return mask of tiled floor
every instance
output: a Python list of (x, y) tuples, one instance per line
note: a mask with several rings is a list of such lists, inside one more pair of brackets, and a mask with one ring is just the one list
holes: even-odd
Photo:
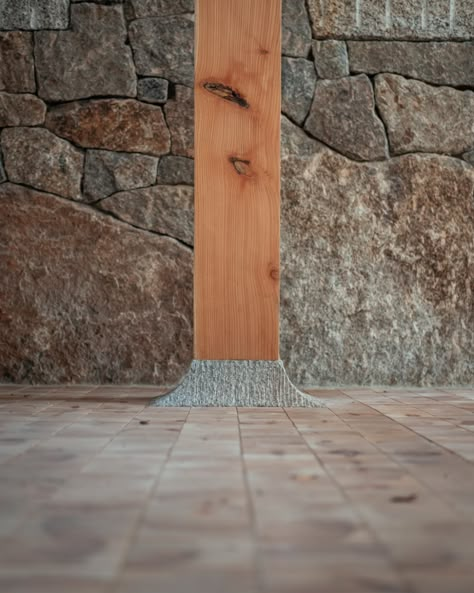
[(321, 409), (196, 409), (150, 408), (145, 406), (157, 388), (69, 386), (65, 387), (0, 387), (0, 592), (5, 593), (410, 593), (474, 593), (474, 390), (405, 390), (347, 389), (315, 391), (328, 407)]

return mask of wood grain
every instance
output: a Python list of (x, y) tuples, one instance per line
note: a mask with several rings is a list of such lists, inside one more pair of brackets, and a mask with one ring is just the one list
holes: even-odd
[(196, 19), (195, 146), (196, 171), (195, 176), (195, 358), (215, 360), (276, 360), (279, 356), (279, 245), (280, 223), (280, 170), (281, 0), (198, 0)]

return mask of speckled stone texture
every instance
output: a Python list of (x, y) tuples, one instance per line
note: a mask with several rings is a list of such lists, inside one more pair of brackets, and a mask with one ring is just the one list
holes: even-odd
[(290, 155), (282, 160), (282, 229), (281, 352), (289, 375), (298, 385), (333, 384), (335, 376), (348, 384), (427, 384), (470, 384), (474, 377), (474, 232), (474, 168), (461, 160), (445, 156), (412, 154), (376, 163), (357, 163), (325, 148), (317, 147), (314, 156)]
[(55, 29), (66, 29), (69, 24), (69, 14), (70, 0), (0, 0), (0, 29), (11, 30), (17, 29), (26, 30)]
[(429, 0), (425, 2), (418, 0), (392, 0), (388, 2), (381, 0), (307, 0), (312, 23), (313, 36), (317, 38), (408, 39), (412, 40), (451, 39), (472, 39), (474, 27), (474, 12), (472, 8), (472, 0), (458, 0), (451, 2), (444, 0)]
[(152, 405), (161, 406), (226, 407), (230, 406), (247, 407), (321, 407), (322, 403), (315, 397), (301, 392), (292, 384), (287, 375), (281, 361), (229, 360), (194, 360), (188, 372), (180, 384), (170, 393), (153, 400)]
[(0, 377), (7, 382), (50, 383), (66, 382), (171, 383), (178, 381), (191, 359), (192, 323), (192, 251), (173, 239), (140, 231), (88, 206), (9, 183), (0, 184), (0, 276), (2, 280), (0, 338)]
[[(298, 385), (385, 384), (451, 385), (474, 382), (473, 187), (474, 163), (474, 0), (282, 0), (282, 114), (281, 123), (282, 241), (281, 356), (289, 375)], [(0, 381), (143, 381), (170, 384), (185, 374), (192, 352), (192, 279), (194, 163), (194, 0), (0, 0), (0, 261), (0, 325)], [(81, 283), (74, 291), (67, 286), (74, 272)]]

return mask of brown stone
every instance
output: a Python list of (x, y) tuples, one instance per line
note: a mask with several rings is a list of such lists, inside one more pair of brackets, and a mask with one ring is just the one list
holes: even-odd
[(116, 192), (149, 186), (155, 183), (157, 175), (158, 158), (146, 155), (129, 153), (123, 153), (100, 150), (88, 150), (86, 154), (84, 176), (84, 195), (87, 201), (93, 201), (104, 198)]
[(433, 155), (408, 155), (377, 163), (356, 163), (324, 148), (311, 157), (288, 156), (282, 163), (282, 357), (292, 378), (298, 383), (311, 385), (332, 384), (469, 384), (472, 380), (472, 352), (474, 348), (474, 261), (467, 254), (474, 254), (474, 168), (458, 159)]
[(5, 90), (12, 93), (33, 92), (36, 90), (34, 71), (33, 44), (32, 33), (16, 31), (14, 32), (0, 32), (0, 90)]
[(457, 90), (446, 87), (433, 87), (422, 82), (411, 80), (407, 80), (400, 76), (387, 74), (377, 76), (375, 85), (377, 105), (387, 128), (391, 150), (397, 154), (420, 151), (459, 155), (474, 148), (474, 92)]
[(17, 127), (4, 129), (1, 135), (1, 146), (4, 157), (5, 170), (10, 181), (32, 186), (37, 189), (57, 194), (67, 198), (81, 200), (81, 180), (84, 158), (82, 152), (63, 139), (59, 138), (47, 130), (40, 128)]
[(46, 107), (45, 103), (32, 94), (15, 94), (0, 92), (0, 127), (21, 126), (31, 126), (40, 125), (44, 123), (46, 112)]
[(474, 42), (457, 43), (453, 42), (425, 42), (421, 43), (397, 41), (349, 41), (348, 47), (352, 72), (363, 72), (367, 74), (375, 74), (388, 72), (422, 80), (429, 83), (457, 86), (474, 86)]
[(311, 134), (316, 138), (349, 157), (359, 160), (377, 160), (386, 158), (388, 154), (388, 147), (383, 124), (375, 112), (375, 104), (372, 86), (368, 77), (363, 75), (348, 77), (335, 80), (321, 80), (317, 82), (312, 106), (304, 127)]
[(170, 145), (170, 136), (160, 107), (128, 99), (102, 99), (85, 102), (75, 102), (51, 108), (47, 115), (46, 126), (55, 133), (81, 146), (89, 148), (99, 148), (117, 151), (148, 153), (152, 155), (159, 156), (168, 152)]
[(0, 326), (0, 380), (18, 382), (98, 382), (170, 384), (178, 380), (191, 357), (192, 337), (192, 251), (174, 240), (138, 230), (90, 207), (7, 183), (0, 186), (0, 244), (0, 275), (2, 279), (2, 322)]
[(125, 44), (127, 33), (121, 6), (104, 6), (88, 3), (71, 6), (71, 16), (72, 30), (62, 31), (42, 31), (35, 34), (35, 55), (40, 96), (49, 101), (66, 101), (97, 96), (117, 95), (133, 97), (137, 92), (136, 75), (130, 47)]
[(177, 85), (175, 98), (167, 102), (165, 106), (166, 119), (168, 124), (171, 135), (171, 152), (175, 155), (190, 157), (194, 157), (194, 97), (193, 90), (185, 86)]
[(137, 227), (149, 230), (175, 238), (189, 245), (193, 245), (193, 188), (182, 185), (175, 185), (171, 186), (157, 186), (118, 193), (111, 196), (101, 201), (98, 205), (102, 209), (112, 213), (119, 218)]

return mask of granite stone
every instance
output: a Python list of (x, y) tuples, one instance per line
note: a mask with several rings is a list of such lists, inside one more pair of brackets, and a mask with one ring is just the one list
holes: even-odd
[(325, 146), (323, 145), (306, 134), (304, 130), (289, 120), (286, 116), (282, 115), (281, 118), (281, 156), (284, 157), (293, 155), (304, 156), (310, 156)]
[(194, 70), (194, 21), (188, 14), (183, 16), (154, 17), (139, 19), (131, 22), (129, 29), (130, 42), (132, 46), (137, 74), (144, 76), (156, 76), (168, 79), (174, 83), (183, 84), (189, 86), (193, 86)]
[(169, 393), (155, 399), (151, 404), (160, 407), (174, 406), (179, 407), (287, 407), (322, 407), (322, 402), (315, 397), (300, 391), (290, 381), (280, 360), (273, 361), (263, 360), (193, 360), (190, 368), (181, 383)]
[(330, 79), (335, 79), (347, 76), (349, 75), (349, 63), (346, 42), (338, 40), (320, 40), (312, 42), (312, 49), (316, 71), (319, 78)]
[(150, 186), (156, 182), (158, 158), (141, 154), (125, 153), (102, 150), (87, 150), (85, 160), (83, 191), (85, 200), (91, 202), (107, 197), (116, 192)]
[(95, 96), (119, 96), (134, 97), (137, 93), (137, 86), (135, 70), (130, 47), (126, 45), (127, 32), (121, 6), (104, 6), (88, 3), (71, 6), (72, 31), (43, 31), (35, 33), (35, 53), (39, 91), (39, 96), (50, 101), (67, 101)]
[(0, 232), (0, 276), (2, 280), (2, 322), (0, 326), (0, 376), (3, 381), (34, 383), (54, 383), (61, 382), (170, 384), (178, 380), (191, 359), (192, 331), (192, 250), (171, 239), (144, 232), (84, 205), (7, 183), (0, 186), (0, 219), (4, 223)]
[(282, 54), (286, 56), (307, 58), (311, 47), (311, 28), (308, 14), (306, 9), (305, 0), (283, 0), (282, 5)]
[(157, 183), (163, 185), (176, 185), (180, 184), (187, 185), (194, 185), (194, 163), (193, 159), (179, 156), (168, 155), (162, 157), (158, 165)]
[(69, 12), (70, 0), (0, 0), (0, 30), (12, 30), (65, 29), (69, 26)]
[(474, 86), (474, 42), (425, 42), (381, 41), (349, 41), (348, 46), (351, 70), (356, 73), (363, 72), (368, 74), (389, 73), (397, 74), (435, 84), (458, 86)]
[(193, 90), (185, 86), (177, 85), (175, 91), (175, 97), (167, 102), (164, 108), (166, 116), (166, 120), (171, 134), (171, 152), (175, 155), (193, 158), (194, 154), (194, 95)]
[(316, 83), (316, 73), (312, 62), (302, 58), (294, 58), (282, 57), (282, 112), (292, 120), (299, 124), (303, 123), (310, 109)]
[(376, 163), (356, 163), (326, 148), (310, 156), (290, 156), (282, 160), (282, 236), (281, 353), (289, 375), (296, 384), (316, 385), (333, 384), (431, 385), (470, 384), (473, 374), (472, 353), (474, 346), (474, 292), (469, 280), (474, 277), (473, 260), (465, 255), (474, 253), (474, 168), (456, 158), (434, 155), (407, 155)]
[(377, 39), (422, 40), (454, 39), (467, 40), (472, 39), (474, 28), (474, 12), (472, 8), (472, 0), (457, 0), (453, 2), (442, 0), (423, 2), (419, 0), (392, 0), (388, 3), (380, 0), (307, 0), (312, 26), (313, 36), (317, 39)]
[(34, 95), (25, 93), (19, 94), (0, 92), (0, 127), (21, 126), (34, 126), (44, 124), (46, 113), (46, 107), (45, 103)]
[(474, 150), (473, 150), (463, 154), (463, 159), (467, 162), (472, 165), (474, 165)]
[(474, 92), (457, 90), (447, 87), (435, 87), (419, 81), (409, 80), (396, 75), (386, 74), (376, 76), (375, 85), (376, 103), (387, 128), (391, 150), (396, 154), (412, 152), (429, 152), (458, 155), (474, 149)]
[(317, 82), (313, 102), (310, 113), (305, 123), (305, 128), (311, 135), (347, 156), (357, 160), (380, 160), (388, 157), (388, 145), (383, 124), (375, 112), (375, 103), (372, 85), (368, 77), (364, 75), (353, 77), (348, 77), (335, 80), (321, 80)]
[(127, 0), (129, 7), (129, 11), (132, 17), (137, 19), (140, 18), (168, 16), (180, 15), (186, 13), (190, 13), (194, 12), (195, 4), (195, 0)]
[(0, 32), (0, 90), (4, 90), (12, 93), (31, 92), (35, 92), (36, 88), (34, 68), (33, 45), (32, 33), (17, 31), (14, 32)]
[(137, 96), (139, 100), (151, 103), (162, 104), (166, 102), (168, 98), (169, 83), (166, 79), (160, 78), (143, 78), (138, 81), (137, 90)]
[(1, 146), (4, 158), (4, 164), (8, 179), (12, 182), (31, 186), (36, 189), (54, 193), (75, 200), (81, 200), (81, 180), (84, 160), (83, 153), (68, 142), (56, 136), (44, 128), (19, 127), (4, 129), (1, 134)]
[(170, 147), (170, 135), (160, 107), (129, 99), (101, 99), (82, 102), (73, 102), (51, 108), (48, 112), (46, 119), (46, 127), (55, 133), (82, 147), (105, 149), (115, 151), (146, 153), (155, 156), (159, 156), (168, 152)]
[(188, 245), (193, 245), (193, 223), (194, 219), (193, 200), (194, 191), (192, 187), (176, 185), (177, 186), (157, 186), (117, 193), (99, 202), (98, 207), (113, 214), (122, 220), (136, 227), (172, 237)]

